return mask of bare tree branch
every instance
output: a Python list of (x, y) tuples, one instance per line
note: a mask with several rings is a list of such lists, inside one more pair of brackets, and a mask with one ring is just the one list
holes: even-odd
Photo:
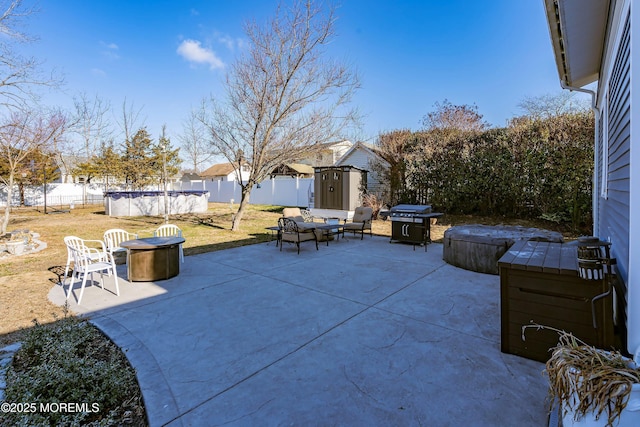
[(42, 62), (32, 58), (26, 58), (17, 53), (16, 44), (29, 43), (36, 40), (22, 31), (24, 25), (23, 20), (37, 12), (35, 8), (25, 7), (22, 0), (11, 0), (8, 5), (3, 1), (0, 17), (0, 105), (9, 108), (24, 108), (31, 101), (37, 100), (38, 96), (34, 88), (42, 86), (55, 87), (61, 84), (63, 80), (52, 73), (46, 76), (41, 70)]
[(546, 119), (568, 113), (576, 113), (590, 111), (590, 106), (589, 101), (585, 100), (576, 99), (574, 92), (567, 91), (563, 91), (553, 94), (548, 94), (532, 97), (527, 97), (520, 102), (518, 106), (525, 114), (525, 116), (534, 119)]
[(488, 124), (482, 120), (483, 116), (479, 113), (477, 105), (455, 105), (445, 99), (442, 103), (438, 102), (434, 103), (435, 111), (431, 112), (424, 116), (422, 122), (425, 130), (432, 130), (436, 129), (447, 130), (470, 131), (481, 131), (488, 128)]
[(101, 146), (101, 144), (111, 139), (112, 135), (111, 123), (107, 119), (107, 114), (111, 108), (110, 103), (102, 99), (96, 94), (91, 100), (86, 92), (82, 92), (78, 96), (74, 98), (74, 108), (75, 112), (70, 125), (70, 130), (80, 138), (81, 148), (84, 155), (88, 158), (95, 154)]
[(284, 163), (292, 162), (320, 149), (321, 144), (340, 140), (350, 126), (354, 124), (358, 116), (357, 111), (348, 105), (359, 86), (358, 76), (342, 63), (326, 59), (326, 46), (335, 39), (335, 10), (332, 6), (323, 7), (312, 1), (296, 1), (289, 7), (279, 6), (273, 19), (264, 26), (249, 21), (245, 26), (250, 48), (234, 62), (226, 76), (226, 99), (210, 99), (199, 114), (199, 118), (206, 127), (213, 147), (233, 164), (239, 177), (244, 161), (251, 166), (250, 178), (245, 182), (241, 182), (242, 198), (239, 209), (233, 220), (232, 230), (238, 230), (245, 207), (248, 203), (252, 186), (264, 180), (273, 169)]
[(143, 107), (135, 110), (133, 102), (129, 105), (127, 105), (126, 97), (122, 105), (122, 115), (120, 120), (118, 123), (124, 135), (125, 143), (131, 142), (134, 134), (140, 129), (144, 127), (145, 119), (140, 117)]
[(208, 141), (205, 128), (197, 118), (197, 114), (193, 112), (183, 124), (183, 133), (178, 137), (181, 143), (181, 147), (186, 154), (186, 158), (194, 173), (198, 173), (203, 165), (210, 161), (214, 156)]
[(16, 175), (20, 169), (30, 157), (37, 153), (43, 153), (52, 156), (57, 152), (56, 147), (57, 142), (65, 131), (66, 118), (60, 111), (46, 112), (34, 110), (13, 111), (9, 116), (0, 118), (0, 159), (5, 165), (3, 172), (0, 176), (0, 181), (6, 186), (7, 194), (7, 202), (0, 231), (4, 234), (9, 223), (12, 193)]

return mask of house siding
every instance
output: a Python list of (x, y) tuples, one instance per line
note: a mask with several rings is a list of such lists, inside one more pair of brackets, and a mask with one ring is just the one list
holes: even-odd
[(384, 187), (381, 183), (376, 171), (372, 169), (371, 161), (373, 160), (370, 154), (366, 151), (362, 149), (356, 149), (341, 159), (335, 164), (339, 166), (344, 165), (351, 165), (364, 170), (368, 170), (367, 179), (367, 192), (373, 194), (380, 196), (383, 193)]
[[(594, 183), (595, 190), (594, 196), (596, 200), (600, 201), (600, 197), (602, 196), (602, 181), (603, 175), (602, 166), (604, 154), (603, 145), (604, 147), (604, 126), (603, 128), (604, 121), (604, 117), (601, 113), (597, 119), (596, 149), (596, 155)], [(599, 216), (601, 207), (598, 203), (593, 209), (598, 210), (598, 214)], [(599, 230), (595, 228), (595, 234), (599, 235)], [(598, 227), (599, 222), (596, 222), (596, 227)]]
[[(630, 224), (631, 132), (631, 77), (630, 16), (627, 14), (609, 77), (606, 82), (607, 98), (602, 108), (606, 109), (605, 120), (603, 124), (602, 115), (599, 119), (599, 134), (597, 138), (599, 162), (606, 162), (605, 167), (596, 171), (596, 185), (600, 188), (596, 193), (598, 198), (599, 222), (596, 226), (596, 231), (601, 238), (609, 239), (612, 243), (612, 252), (617, 260), (617, 270), (624, 288), (624, 298), (627, 299), (627, 287), (630, 258), (629, 253), (630, 244), (629, 231)], [(602, 149), (606, 142), (608, 150)], [(603, 169), (607, 175), (602, 177)], [(603, 184), (607, 187), (601, 188)]]

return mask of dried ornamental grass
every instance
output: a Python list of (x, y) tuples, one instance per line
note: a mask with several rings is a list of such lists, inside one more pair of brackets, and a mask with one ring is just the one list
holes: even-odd
[(550, 406), (558, 399), (564, 404), (564, 416), (572, 409), (575, 421), (590, 413), (594, 414), (597, 421), (605, 412), (607, 417), (607, 426), (612, 426), (615, 421), (619, 419), (622, 411), (628, 404), (633, 384), (640, 383), (640, 371), (634, 362), (615, 351), (606, 351), (598, 349), (583, 342), (569, 333), (545, 326), (535, 325), (534, 327), (555, 330), (559, 335), (559, 343), (553, 350), (544, 372), (548, 375), (550, 384), (549, 390)]

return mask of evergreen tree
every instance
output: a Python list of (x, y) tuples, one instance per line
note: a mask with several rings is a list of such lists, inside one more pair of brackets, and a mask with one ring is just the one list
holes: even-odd
[(157, 181), (160, 171), (156, 170), (158, 161), (152, 140), (146, 128), (140, 128), (131, 140), (125, 141), (125, 149), (122, 158), (122, 175), (128, 187), (133, 190), (141, 190)]

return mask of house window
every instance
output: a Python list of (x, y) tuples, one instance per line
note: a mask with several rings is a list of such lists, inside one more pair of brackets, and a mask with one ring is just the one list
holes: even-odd
[(242, 171), (245, 172), (250, 172), (250, 166), (245, 164), (245, 165), (242, 166)]

